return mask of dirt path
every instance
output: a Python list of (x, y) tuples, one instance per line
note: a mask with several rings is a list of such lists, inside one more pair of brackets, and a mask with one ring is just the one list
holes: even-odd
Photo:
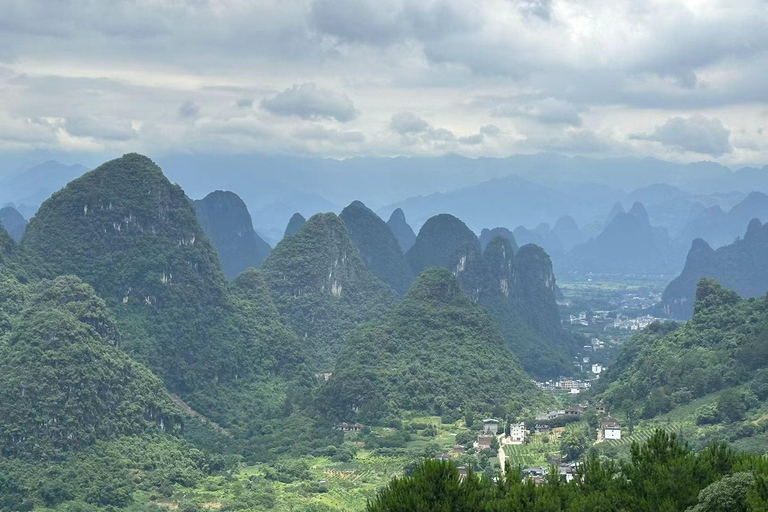
[(199, 419), (203, 423), (210, 425), (215, 430), (228, 437), (233, 437), (232, 433), (215, 422), (200, 414), (192, 408), (179, 397), (174, 394), (170, 394), (170, 397), (190, 416)]
[(499, 463), (502, 474), (505, 474), (506, 470), (506, 455), (504, 451), (504, 434), (499, 434), (497, 437), (499, 442), (499, 446), (498, 455)]

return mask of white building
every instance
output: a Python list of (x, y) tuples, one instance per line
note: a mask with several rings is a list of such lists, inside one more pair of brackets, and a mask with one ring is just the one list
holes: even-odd
[(498, 431), (499, 422), (497, 419), (489, 418), (483, 420), (483, 432), (486, 434), (491, 434), (496, 435)]
[(603, 440), (621, 440), (621, 426), (617, 421), (612, 418), (607, 418), (602, 421)]
[(602, 365), (598, 363), (594, 363), (596, 364), (592, 364), (592, 373), (594, 374), (598, 374), (602, 373), (603, 369)]
[(512, 444), (522, 444), (525, 442), (526, 430), (524, 421), (519, 423), (512, 423), (510, 426), (510, 440)]

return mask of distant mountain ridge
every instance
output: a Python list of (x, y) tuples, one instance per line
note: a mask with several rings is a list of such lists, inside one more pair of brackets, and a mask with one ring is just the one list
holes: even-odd
[(764, 296), (768, 290), (768, 223), (763, 224), (757, 219), (753, 219), (749, 224), (743, 238), (715, 250), (702, 239), (693, 240), (683, 272), (667, 286), (662, 297), (662, 306), (664, 313), (672, 317), (685, 319), (690, 318), (693, 314), (696, 285), (702, 277), (715, 279), (725, 287), (746, 298)]
[(416, 235), (411, 227), (407, 222), (404, 213), (401, 208), (396, 208), (391, 214), (387, 224), (392, 232), (395, 236), (400, 246), (403, 253), (406, 253), (414, 244), (416, 240)]
[(27, 221), (14, 207), (5, 207), (0, 209), (0, 225), (2, 225), (11, 237), (17, 242), (21, 240), (27, 225)]
[(224, 191), (215, 191), (208, 195), (204, 199), (193, 201), (197, 218), (206, 234), (218, 251), (224, 274), (230, 280), (249, 267), (258, 268), (270, 252), (271, 247), (254, 231), (250, 215), (244, 202), (234, 192)]

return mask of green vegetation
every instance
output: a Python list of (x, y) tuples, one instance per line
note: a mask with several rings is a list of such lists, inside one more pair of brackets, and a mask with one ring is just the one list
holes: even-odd
[(159, 374), (172, 390), (194, 389), (213, 375), (225, 376), (231, 369), (222, 366), (211, 368), (219, 360), (216, 345), (209, 340), (210, 328), (226, 316), (226, 283), (216, 253), (197, 221), (191, 202), (177, 185), (172, 185), (152, 161), (140, 155), (130, 154), (105, 164), (73, 181), (45, 202), (30, 223), (22, 241), (23, 247), (40, 255), (50, 267), (50, 276), (75, 274), (92, 286), (116, 313), (124, 336), (123, 347)]
[(449, 214), (440, 214), (428, 219), (419, 232), (414, 245), (407, 251), (406, 256), (414, 275), (419, 275), (426, 267), (435, 266), (448, 268), (455, 253), (466, 244), (472, 244), (479, 247), (479, 242), (475, 234), (459, 219)]
[(456, 273), (460, 286), (473, 301), (484, 308), (498, 325), (510, 349), (519, 358), (527, 372), (537, 378), (555, 378), (571, 371), (569, 357), (581, 343), (572, 336), (562, 330), (555, 296), (555, 282), (551, 264), (547, 255), (538, 246), (526, 245), (515, 255), (511, 244), (507, 238), (497, 237), (488, 243), (484, 252), (475, 244), (467, 244), (455, 253), (451, 267)]
[(339, 217), (344, 223), (350, 238), (355, 245), (363, 261), (370, 272), (387, 284), (401, 296), (405, 295), (413, 280), (413, 275), (395, 236), (385, 222), (359, 201), (354, 201), (342, 211)]
[(295, 213), (290, 219), (287, 225), (284, 233), (284, 237), (288, 237), (298, 231), (303, 227), (307, 220), (299, 213)]
[[(746, 385), (750, 394), (764, 396), (765, 368), (768, 364), (768, 347), (764, 343), (768, 327), (768, 310), (765, 298), (744, 300), (711, 279), (702, 279), (697, 287), (695, 317), (683, 326), (670, 323), (652, 325), (623, 346), (617, 358), (596, 389), (615, 409), (635, 413), (644, 418), (651, 418), (710, 393)], [(701, 422), (738, 420), (739, 413), (719, 403), (714, 419), (707, 411), (701, 411)], [(739, 398), (744, 407), (748, 407), (751, 400)]]
[(133, 361), (118, 348), (120, 337), (113, 318), (103, 301), (96, 296), (92, 288), (75, 277), (62, 277), (55, 280), (41, 282), (34, 293), (28, 295), (15, 322), (0, 344), (0, 406), (0, 446), (3, 455), (16, 457), (47, 458), (92, 444), (96, 441), (156, 429), (171, 432), (177, 431), (181, 424), (180, 412), (165, 391), (160, 381), (144, 367)]
[(643, 444), (632, 444), (630, 460), (620, 464), (591, 457), (584, 462), (571, 482), (562, 482), (557, 474), (551, 475), (540, 485), (524, 480), (520, 471), (512, 468), (496, 482), (471, 472), (462, 480), (452, 462), (426, 461), (416, 467), (412, 476), (397, 477), (368, 504), (367, 512), (486, 511), (601, 511), (630, 510), (639, 512), (678, 511), (762, 511), (768, 506), (768, 465), (763, 457), (740, 454), (720, 444), (713, 445), (697, 454), (675, 436), (659, 430)]
[(333, 368), (344, 338), (357, 324), (380, 317), (396, 304), (397, 296), (392, 290), (368, 271), (351, 241), (341, 220), (333, 213), (313, 215), (301, 230), (282, 240), (273, 250), (261, 267), (280, 313), (299, 336), (304, 338), (310, 365), (315, 371), (328, 371)]
[(366, 421), (379, 421), (402, 410), (421, 411), (434, 414), (462, 414), (462, 411), (512, 413), (542, 402), (542, 394), (532, 384), (490, 318), (466, 297), (449, 271), (445, 269), (430, 268), (421, 273), (401, 304), (381, 321), (363, 325), (348, 337), (338, 361), (332, 379), (323, 389), (324, 402), (342, 420), (359, 416)]
[(271, 248), (253, 229), (251, 217), (244, 202), (234, 192), (214, 191), (201, 200), (194, 201), (195, 212), (200, 225), (217, 250), (220, 259), (223, 272), (228, 279), (232, 279), (248, 268), (258, 268), (269, 253)]

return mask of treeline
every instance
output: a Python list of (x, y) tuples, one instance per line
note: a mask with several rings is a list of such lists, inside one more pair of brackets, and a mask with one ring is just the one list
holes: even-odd
[(494, 480), (469, 472), (464, 480), (460, 478), (458, 469), (450, 462), (426, 460), (415, 468), (412, 475), (395, 479), (367, 504), (367, 512), (557, 512), (613, 512), (617, 511), (648, 512), (686, 511), (697, 512), (740, 512), (768, 510), (768, 461), (765, 457), (738, 453), (723, 444), (714, 444), (697, 454), (674, 434), (659, 429), (644, 445), (632, 444), (630, 460), (623, 463), (589, 458), (580, 465), (573, 480), (565, 483), (554, 470), (540, 485), (523, 478), (522, 470), (508, 468), (506, 475), (500, 475)]

